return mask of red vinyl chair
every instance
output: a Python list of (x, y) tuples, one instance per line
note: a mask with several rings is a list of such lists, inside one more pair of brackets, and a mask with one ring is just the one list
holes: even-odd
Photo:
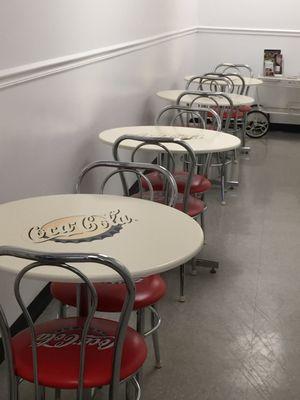
[[(247, 94), (248, 88), (246, 87), (245, 80), (239, 73), (235, 72), (229, 72), (224, 73), (216, 72), (212, 72), (201, 75), (192, 76), (188, 81), (186, 85), (186, 91), (195, 90), (205, 92), (209, 91), (210, 92), (235, 93), (241, 95)], [(251, 106), (245, 105), (246, 106), (241, 106), (236, 109), (232, 110), (229, 115), (227, 110), (223, 114), (223, 122), (227, 120), (227, 118), (231, 118), (231, 126), (233, 126), (235, 121), (239, 120), (244, 117), (245, 113), (249, 112), (252, 109)], [(234, 128), (237, 130), (237, 127)]]
[[(158, 329), (161, 323), (161, 319), (157, 309), (156, 303), (166, 294), (166, 283), (160, 275), (153, 275), (139, 279), (136, 283), (136, 291), (133, 309), (137, 314), (137, 331), (145, 337), (151, 335), (152, 337), (156, 363), (155, 364), (156, 368), (161, 368), (161, 362), (158, 338)], [(133, 163), (114, 161), (97, 161), (86, 166), (82, 171), (78, 179), (76, 186), (76, 191), (80, 193), (80, 188), (86, 175), (96, 169), (103, 167), (109, 167), (113, 169), (102, 181), (100, 192), (103, 192), (108, 181), (115, 175), (119, 175), (122, 181), (123, 191), (124, 195), (129, 195), (129, 189), (125, 177), (126, 172), (136, 175), (138, 182), (144, 181), (148, 181), (147, 177), (142, 172), (146, 170), (154, 171), (163, 177), (168, 183), (166, 188), (164, 202), (170, 206), (174, 206), (177, 198), (177, 193), (176, 184), (173, 177), (170, 172), (163, 167), (151, 164), (139, 163)], [(94, 283), (95, 289), (101, 301), (97, 306), (97, 311), (110, 313), (121, 312), (126, 294), (126, 288), (124, 284), (120, 283)], [(60, 309), (60, 317), (65, 315), (66, 305), (77, 307), (77, 300), (76, 295), (76, 285), (69, 283), (52, 282), (50, 287), (53, 297), (59, 300), (61, 304)], [(144, 328), (145, 312), (148, 308), (151, 314), (151, 329), (146, 333)], [(149, 199), (153, 201), (153, 190), (149, 181), (151, 195)], [(143, 196), (143, 193), (139, 193), (139, 197)]]
[[(0, 255), (20, 258), (23, 266), (25, 259), (30, 263), (21, 269), (15, 280), (15, 295), (29, 327), (11, 338), (9, 327), (3, 310), (0, 306), (0, 328), (8, 370), (9, 392), (9, 400), (18, 400), (19, 385), (22, 380), (34, 383), (36, 400), (45, 400), (45, 387), (55, 389), (55, 398), (60, 399), (61, 390), (77, 390), (77, 400), (87, 398), (91, 399), (97, 389), (109, 384), (109, 400), (117, 400), (120, 383), (132, 381), (136, 387), (137, 399), (140, 395), (140, 386), (135, 376), (141, 368), (147, 356), (147, 347), (143, 336), (128, 326), (130, 316), (134, 302), (135, 294), (135, 285), (127, 269), (115, 260), (111, 258), (97, 254), (69, 253), (45, 253), (28, 250), (1, 246)], [(51, 269), (51, 265), (69, 272), (75, 275), (83, 288), (90, 296), (91, 302), (87, 317), (67, 318), (61, 318), (34, 325), (20, 294), (20, 285), (27, 273), (41, 267)], [(73, 267), (68, 263), (90, 263), (99, 264), (99, 268), (109, 268), (115, 271), (124, 282), (124, 290), (128, 293), (118, 322), (94, 317), (98, 300), (98, 295), (93, 285), (85, 275), (81, 272), (80, 267)]]
[[(167, 170), (169, 170), (173, 177), (174, 183), (177, 187), (176, 179), (174, 178), (175, 160), (171, 152), (166, 145), (171, 144), (182, 147), (182, 153), (187, 154), (189, 167), (189, 170), (186, 175), (186, 183), (184, 187), (183, 193), (178, 193), (177, 200), (173, 207), (183, 212), (196, 219), (205, 211), (205, 204), (199, 199), (191, 195), (191, 185), (195, 174), (196, 158), (194, 152), (189, 144), (184, 140), (172, 137), (155, 137), (128, 135), (123, 135), (116, 139), (113, 148), (113, 155), (115, 160), (119, 160), (119, 148), (125, 140), (137, 141), (137, 145), (131, 156), (131, 161), (135, 163), (135, 158), (138, 151), (148, 146), (152, 146), (153, 147), (158, 159), (163, 155), (166, 159), (164, 165)], [(162, 180), (163, 184), (159, 191), (154, 189), (154, 201), (162, 202), (166, 202), (165, 193), (165, 189), (168, 185), (163, 178), (158, 178)], [(141, 185), (147, 190), (148, 180), (152, 187), (151, 177), (153, 174), (149, 169), (146, 176), (147, 180), (144, 178)], [(157, 175), (156, 170), (154, 172), (156, 177)]]
[(224, 75), (220, 73), (211, 72), (213, 73), (206, 73), (202, 75), (195, 75), (190, 77), (187, 81), (185, 88), (186, 91), (192, 91), (213, 92), (234, 93), (234, 85), (231, 79)]
[[(177, 105), (164, 107), (158, 114), (155, 120), (155, 125), (163, 125), (180, 126), (203, 129), (216, 130), (221, 131), (221, 121), (219, 116), (216, 111), (211, 108), (195, 107), (185, 107)], [(209, 157), (204, 154), (205, 160), (203, 164), (197, 163), (197, 173), (194, 174), (191, 181), (190, 194), (194, 196), (198, 196), (204, 202), (204, 194), (211, 189), (211, 183), (207, 176), (207, 171), (209, 164)], [(183, 166), (182, 170), (175, 170), (173, 174), (177, 184), (178, 192), (183, 194), (187, 183), (188, 173), (186, 166), (188, 162), (186, 158), (185, 163), (185, 169)], [(162, 186), (162, 183), (157, 174), (153, 173), (148, 175), (149, 178), (155, 190), (161, 190)], [(204, 215), (202, 212), (201, 217), (201, 225), (204, 230)]]
[[(190, 90), (191, 85), (197, 84), (197, 89), (202, 91), (209, 90), (212, 92), (234, 93), (240, 95), (248, 95), (249, 90), (249, 86), (246, 85), (245, 76), (253, 76), (251, 68), (247, 65), (243, 64), (232, 64), (224, 63), (217, 66), (214, 72), (210, 72), (200, 76), (195, 76), (190, 78), (186, 86), (186, 90)], [(242, 148), (245, 144), (246, 122), (248, 113), (253, 110), (251, 105), (244, 105), (236, 108), (230, 113), (224, 112), (223, 117), (224, 121), (229, 120), (228, 132), (240, 135), (242, 140)]]
[[(162, 156), (166, 168), (173, 174), (175, 169), (175, 160), (172, 153), (168, 148), (167, 145), (182, 147), (182, 153), (187, 155), (187, 160), (189, 168), (187, 175), (183, 193), (179, 193), (176, 203), (174, 205), (175, 208), (187, 214), (194, 219), (201, 217), (206, 209), (205, 203), (200, 199), (192, 195), (191, 194), (191, 185), (194, 175), (196, 163), (196, 158), (194, 152), (189, 144), (184, 140), (172, 137), (155, 137), (132, 135), (123, 135), (116, 139), (113, 148), (113, 155), (115, 160), (119, 160), (119, 149), (122, 145), (122, 142), (129, 140), (137, 143), (131, 155), (131, 161), (134, 162), (137, 152), (148, 146), (151, 146), (151, 152), (153, 148), (153, 159), (156, 155), (156, 160), (159, 160)], [(165, 202), (165, 189), (168, 185), (165, 180), (162, 180), (163, 184), (162, 190), (154, 190), (154, 201)], [(184, 269), (185, 269), (183, 264), (180, 268), (180, 301), (185, 301), (184, 288), (184, 282), (185, 278)], [(146, 176), (142, 182), (141, 186), (147, 189), (146, 182), (151, 183), (151, 170), (149, 169)], [(175, 187), (177, 186), (175, 178), (173, 178)], [(147, 191), (144, 195), (147, 195)]]
[[(194, 109), (197, 105), (197, 100), (201, 104), (202, 97), (205, 101), (208, 99), (212, 105), (213, 111), (218, 114), (224, 132), (231, 132), (231, 123), (232, 121), (231, 116), (234, 110), (233, 103), (227, 93), (219, 92), (186, 91), (183, 91), (178, 97), (176, 102), (178, 106), (182, 102), (186, 102), (186, 95), (190, 102), (189, 106)], [(236, 158), (235, 152), (230, 151), (225, 153), (214, 153), (209, 160), (209, 168), (215, 168), (219, 171), (220, 179), (221, 204), (225, 206), (225, 194), (227, 181), (226, 180), (226, 172), (227, 166), (233, 162)], [(205, 108), (209, 109), (208, 117), (212, 117), (212, 110), (209, 106)], [(198, 165), (202, 166), (203, 164), (200, 159), (197, 164)], [(213, 78), (219, 80), (220, 78)]]
[[(163, 278), (159, 275), (151, 275), (151, 276), (143, 278), (135, 282), (136, 289), (135, 298), (132, 311), (136, 311), (137, 317), (137, 331), (145, 337), (152, 335), (156, 363), (155, 368), (161, 368), (161, 361), (157, 330), (161, 323), (161, 319), (157, 309), (156, 303), (165, 295), (167, 287)], [(94, 283), (94, 285), (98, 298), (102, 300), (97, 304), (97, 311), (111, 313), (120, 313), (122, 309), (126, 295), (126, 286), (121, 283)], [(65, 314), (66, 310), (65, 305), (77, 307), (77, 291), (76, 285), (69, 283), (52, 282), (50, 286), (52, 296), (61, 302), (60, 316)], [(149, 309), (151, 313), (151, 329), (146, 333), (144, 329), (145, 310)]]
[[(252, 77), (252, 72), (251, 68), (247, 65), (241, 64), (232, 64), (230, 65), (222, 64), (217, 67), (223, 67), (223, 73), (219, 75), (221, 75), (232, 81), (233, 87), (232, 93), (241, 95), (248, 95), (249, 90), (249, 86), (246, 85), (245, 78), (241, 75), (247, 71)], [(238, 107), (229, 115), (231, 124), (230, 123), (230, 128), (232, 132), (236, 134), (238, 133), (241, 138), (242, 142), (242, 147), (247, 154), (248, 150), (245, 146), (246, 129), (248, 113), (252, 111), (252, 105), (245, 105)], [(224, 115), (224, 119), (228, 116)]]

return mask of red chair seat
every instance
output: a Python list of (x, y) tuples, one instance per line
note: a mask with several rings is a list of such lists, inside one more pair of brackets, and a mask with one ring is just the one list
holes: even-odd
[[(208, 191), (212, 186), (210, 181), (203, 175), (194, 175), (192, 179), (190, 192), (191, 194), (202, 193)], [(150, 181), (154, 190), (157, 191), (163, 191), (163, 180), (161, 174), (156, 172), (152, 172), (148, 174), (147, 173), (147, 177)], [(184, 191), (188, 175), (187, 172), (182, 171), (174, 172), (174, 177), (176, 181), (178, 190), (182, 194)], [(149, 190), (148, 184), (143, 179), (142, 185), (145, 190)]]
[[(245, 106), (240, 106), (238, 110), (237, 111), (233, 111), (231, 115), (231, 118), (238, 119), (240, 119), (244, 117), (244, 115), (252, 110), (252, 107), (247, 105), (243, 105)], [(223, 118), (227, 119), (229, 114), (226, 112), (223, 113)]]
[[(166, 283), (160, 275), (154, 275), (140, 279), (136, 283), (136, 291), (133, 309), (136, 310), (144, 308), (156, 303), (158, 301), (163, 297), (166, 291)], [(122, 308), (127, 292), (125, 284), (120, 283), (95, 283), (94, 286), (100, 300), (96, 311), (109, 312), (120, 312)], [(57, 282), (51, 284), (51, 292), (54, 298), (58, 299), (64, 304), (70, 305), (76, 307), (76, 284), (70, 283), (55, 283)]]
[[(202, 213), (205, 209), (205, 205), (204, 202), (197, 198), (193, 196), (189, 196), (188, 199), (188, 210), (187, 214), (192, 217), (195, 217)], [(154, 194), (154, 198), (153, 200), (160, 203), (166, 204), (165, 197), (165, 193), (161, 191), (155, 191)], [(180, 211), (184, 211), (183, 198), (183, 194), (179, 192), (177, 199), (177, 201), (174, 207), (175, 208)], [(145, 199), (149, 199), (150, 197), (150, 192), (144, 192), (143, 194), (143, 198)], [(140, 197), (140, 193), (133, 195), (133, 197)]]
[(229, 117), (235, 119), (240, 119), (244, 117), (244, 113), (238, 110), (239, 111), (233, 111), (230, 115), (226, 112), (223, 113), (223, 118), (226, 119)]
[[(203, 175), (198, 175), (198, 174), (193, 176), (191, 186), (190, 192), (191, 194), (202, 193), (208, 191), (211, 187), (212, 185), (210, 181)], [(188, 173), (184, 171), (177, 171), (179, 172), (175, 172), (174, 176), (177, 184), (178, 190), (181, 194), (182, 193), (184, 192), (188, 176)]]
[[(192, 217), (196, 217), (204, 211), (206, 207), (203, 201), (192, 196), (189, 196), (188, 201), (188, 210), (187, 214)], [(180, 211), (184, 211), (183, 202), (183, 195), (179, 193), (179, 201), (175, 204), (175, 208)]]
[(240, 106), (239, 108), (239, 112), (240, 111), (244, 113), (250, 112), (252, 109), (253, 108), (249, 105), (243, 105), (245, 106)]
[[(52, 387), (64, 389), (74, 389), (78, 387), (78, 378), (80, 351), (80, 339), (84, 320), (80, 318), (68, 318), (50, 321), (36, 326), (38, 349), (38, 362), (39, 382), (41, 386)], [(87, 340), (84, 384), (86, 388), (98, 387), (109, 384), (112, 377), (112, 367), (114, 348), (114, 338), (118, 323), (110, 320), (95, 318), (91, 324)], [(147, 348), (143, 337), (134, 330), (128, 327), (126, 337), (124, 342), (120, 376), (122, 380), (137, 372), (143, 364), (147, 355)], [(29, 329), (25, 329), (12, 338), (12, 345), (16, 375), (30, 382), (34, 381), (33, 372), (31, 337)]]

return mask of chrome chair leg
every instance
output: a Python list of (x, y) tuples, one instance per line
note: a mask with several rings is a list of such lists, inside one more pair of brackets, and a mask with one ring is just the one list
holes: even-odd
[(135, 377), (134, 378), (133, 376), (132, 381), (135, 387), (136, 391), (136, 395), (135, 400), (140, 400), (142, 396), (141, 391), (141, 387), (139, 383)]
[(45, 400), (46, 396), (45, 391), (45, 387), (40, 387), (40, 399), (38, 400)]
[(54, 399), (56, 400), (60, 400), (61, 398), (61, 389), (55, 389)]
[(93, 396), (93, 389), (85, 389), (84, 392), (84, 399), (82, 400), (92, 400)]
[(234, 162), (236, 165), (238, 162), (238, 154), (237, 149), (234, 149), (233, 163)]
[(204, 236), (204, 245), (205, 243), (205, 214), (204, 216), (205, 211), (203, 211), (200, 215), (200, 223)]
[(196, 276), (197, 274), (197, 261), (195, 257), (192, 259), (191, 268), (191, 275)]
[[(204, 236), (205, 236), (205, 213), (207, 209), (207, 208), (206, 204), (205, 207), (203, 211), (200, 215), (195, 218), (195, 219), (199, 224), (199, 217), (200, 219), (200, 225), (202, 229)], [(199, 195), (194, 196), (199, 199), (205, 204), (205, 193), (202, 193)], [(205, 238), (204, 239), (204, 245), (205, 243)]]
[[(139, 309), (141, 310), (137, 310), (137, 321), (136, 328), (137, 332), (141, 334), (143, 337), (145, 330), (145, 309)], [(142, 387), (143, 373), (142, 369), (140, 369), (136, 376), (136, 379), (139, 385), (139, 387)]]
[(241, 149), (241, 153), (244, 154), (248, 154), (251, 149), (249, 146), (246, 146), (246, 123), (247, 115), (245, 114), (242, 120), (241, 135), (242, 144)]
[(59, 304), (58, 318), (66, 318), (66, 316), (67, 306), (65, 305), (61, 302)]
[[(160, 369), (162, 366), (161, 361), (159, 343), (158, 330), (157, 328), (154, 332), (153, 330), (152, 337), (153, 345), (155, 357), (155, 368)], [(155, 314), (151, 311), (151, 328), (153, 329), (156, 325), (156, 318)], [(156, 305), (152, 305), (152, 306), (157, 312), (157, 307)]]
[(13, 387), (11, 390), (10, 395), (11, 395), (10, 400), (19, 400), (19, 386), (21, 382), (22, 381), (18, 378), (17, 378), (14, 380)]
[[(141, 398), (141, 388), (139, 383), (135, 377), (132, 378), (126, 382), (126, 400), (140, 400)], [(133, 388), (135, 391), (135, 396), (134, 398), (132, 394), (133, 392)]]
[(225, 197), (225, 177), (222, 171), (221, 182), (221, 204), (224, 205), (226, 204)]
[(141, 310), (137, 310), (136, 315), (137, 315), (136, 328), (137, 332), (138, 332), (142, 335), (144, 335), (145, 329), (145, 309), (139, 309)]
[(125, 399), (128, 400), (132, 400), (131, 382), (131, 380), (127, 380), (129, 381), (126, 381), (125, 386)]
[(21, 382), (18, 377), (12, 376), (12, 375), (8, 377), (7, 387), (8, 385), (8, 400), (18, 400), (19, 398), (19, 385)]
[(226, 163), (225, 154), (222, 154), (222, 159), (221, 176), (221, 204), (224, 205), (226, 204), (225, 197), (225, 186), (226, 172), (226, 168), (225, 161)]
[(185, 287), (184, 289), (185, 283), (185, 265), (181, 265), (180, 268), (180, 294), (179, 301), (181, 302), (185, 302)]

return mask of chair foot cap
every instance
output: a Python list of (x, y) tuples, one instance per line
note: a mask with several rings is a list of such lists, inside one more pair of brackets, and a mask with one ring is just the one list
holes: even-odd
[(156, 362), (155, 367), (157, 369), (161, 369), (162, 367), (162, 363), (160, 362)]
[(179, 302), (185, 302), (185, 296), (180, 296), (179, 298)]

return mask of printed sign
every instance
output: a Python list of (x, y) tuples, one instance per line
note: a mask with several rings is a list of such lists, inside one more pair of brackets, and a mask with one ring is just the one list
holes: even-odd
[(107, 214), (101, 216), (97, 215), (70, 216), (64, 217), (50, 221), (41, 226), (35, 226), (29, 229), (28, 236), (34, 243), (42, 243), (48, 241), (52, 241), (66, 243), (76, 243), (97, 240), (101, 240), (107, 237), (110, 237), (120, 232), (124, 225), (138, 221), (124, 214), (122, 214), (120, 209), (115, 211), (111, 211)]
[[(69, 327), (58, 331), (47, 333), (43, 333), (37, 336), (36, 342), (38, 347), (55, 348), (65, 348), (69, 346), (81, 346), (82, 328), (80, 327)], [(85, 342), (87, 346), (95, 346), (99, 350), (105, 350), (110, 348), (114, 346), (115, 336), (107, 335), (105, 332), (91, 328), (90, 329), (86, 338), (86, 342)]]

